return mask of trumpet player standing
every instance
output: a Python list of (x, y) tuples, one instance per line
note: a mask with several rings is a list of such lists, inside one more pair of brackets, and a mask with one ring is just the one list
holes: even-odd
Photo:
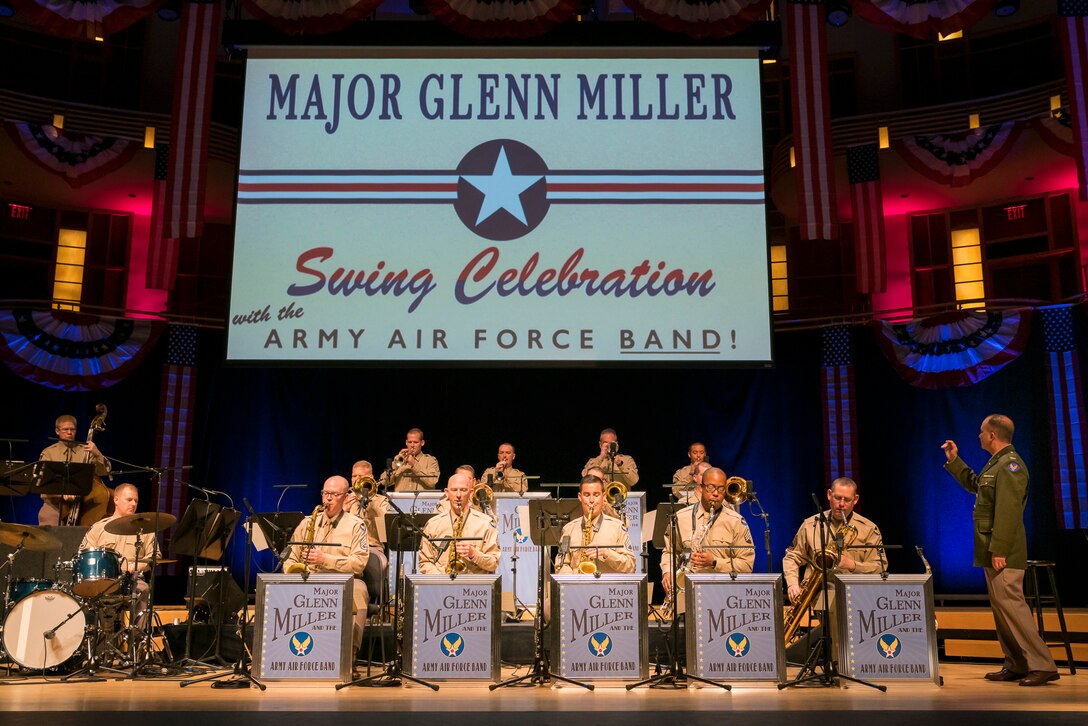
[(347, 479), (341, 476), (331, 476), (324, 483), (322, 493), (322, 505), (315, 509), (312, 515), (303, 519), (292, 534), (291, 542), (335, 543), (336, 546), (313, 546), (293, 545), (283, 564), (283, 571), (290, 573), (299, 572), (304, 568), (314, 573), (347, 573), (353, 575), (353, 656), (359, 649), (367, 616), (368, 590), (362, 578), (369, 556), (369, 548), (365, 522), (344, 509), (344, 501), (350, 489)]
[[(450, 505), (449, 510), (436, 514), (428, 520), (423, 530), (425, 537), (420, 544), (418, 556), (418, 569), (421, 574), (469, 574), (494, 573), (498, 567), (500, 552), (496, 526), (489, 517), (469, 505), (472, 492), (472, 479), (467, 473), (459, 472), (449, 478), (445, 493)], [(467, 541), (434, 544), (430, 540), (463, 536)]]
[[(392, 459), (391, 470), (382, 476), (382, 481), (396, 491), (436, 490), (440, 475), (439, 465), (435, 457), (421, 452), (425, 443), (422, 430), (418, 428), (412, 428), (406, 433), (405, 447)], [(390, 481), (386, 481), (387, 474)]]
[(557, 575), (593, 571), (590, 565), (604, 573), (632, 573), (635, 568), (635, 557), (627, 531), (623, 529), (621, 520), (603, 511), (605, 500), (603, 483), (595, 476), (584, 476), (581, 481), (578, 497), (583, 509), (583, 516), (575, 519), (565, 525), (560, 536), (565, 541), (569, 540), (570, 550), (557, 556), (554, 571)]
[(635, 486), (640, 478), (635, 460), (631, 456), (619, 454), (618, 439), (615, 430), (606, 427), (599, 436), (599, 455), (588, 460), (582, 471), (582, 476), (587, 476), (592, 468), (599, 468), (607, 477), (606, 481), (621, 481), (629, 487)]
[(512, 465), (517, 453), (511, 443), (502, 443), (498, 449), (496, 465), (485, 469), (480, 477), (480, 481), (489, 485), (496, 492), (504, 491), (518, 493), (524, 493), (527, 489), (527, 481), (525, 473), (517, 469)]
[[(741, 515), (723, 503), (726, 490), (726, 473), (720, 469), (712, 467), (704, 472), (694, 491), (697, 502), (676, 512), (682, 553), (681, 560), (675, 565), (683, 573), (752, 573), (755, 557), (749, 526)], [(665, 533), (665, 546), (661, 556), (662, 585), (667, 595), (673, 592), (672, 574), (674, 569), (673, 556), (676, 551), (672, 542), (671, 526)], [(673, 598), (677, 612), (684, 613), (684, 601), (678, 592)]]

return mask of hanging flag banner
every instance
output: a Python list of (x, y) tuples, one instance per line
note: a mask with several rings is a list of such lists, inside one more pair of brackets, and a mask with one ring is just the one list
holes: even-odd
[(408, 58), (405, 50), (371, 49), (369, 57), (343, 57), (357, 49), (253, 49), (248, 63), (240, 164), (228, 359), (252, 361), (469, 362), (512, 364), (651, 362), (748, 364), (770, 362), (770, 321), (758, 62), (754, 49), (654, 49), (571, 53), (569, 49), (496, 49), (473, 58), (471, 50), (435, 49)]

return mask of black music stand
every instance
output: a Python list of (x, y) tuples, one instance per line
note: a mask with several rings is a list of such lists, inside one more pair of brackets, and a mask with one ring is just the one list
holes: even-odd
[(537, 606), (534, 621), (534, 663), (527, 674), (489, 685), (489, 691), (529, 681), (527, 685), (545, 685), (555, 679), (593, 691), (595, 686), (561, 676), (550, 671), (548, 658), (544, 646), (544, 622), (545, 588), (547, 573), (546, 563), (549, 559), (546, 555), (547, 548), (559, 545), (563, 527), (582, 513), (581, 501), (575, 499), (557, 500), (534, 499), (529, 501), (530, 523), (530, 540), (540, 548)]
[(87, 463), (56, 461), (40, 461), (35, 463), (34, 474), (33, 493), (53, 495), (77, 495), (81, 497), (87, 496), (91, 491), (96, 465), (92, 463)]
[[(194, 618), (196, 577), (195, 570), (198, 558), (213, 561), (220, 560), (233, 534), (233, 530), (241, 515), (236, 509), (222, 507), (205, 500), (192, 500), (178, 525), (171, 541), (171, 547), (176, 554), (194, 557), (189, 583), (185, 649), (182, 665), (210, 665), (204, 661), (191, 658), (192, 627)], [(221, 666), (233, 665), (225, 661), (220, 654), (220, 624), (215, 624), (214, 656)]]
[(12, 461), (0, 461), (0, 496), (21, 496), (29, 492), (35, 481), (34, 467), (40, 462), (36, 461), (28, 463)]
[(270, 548), (282, 565), (282, 555), (287, 549), (287, 543), (298, 525), (306, 516), (301, 512), (272, 512), (268, 513), (258, 513), (251, 515), (252, 523), (257, 524)]
[(396, 552), (395, 571), (397, 573), (393, 623), (394, 657), (386, 664), (382, 673), (357, 679), (347, 683), (336, 684), (335, 691), (350, 686), (375, 687), (390, 687), (403, 685), (403, 680), (408, 680), (436, 691), (440, 688), (434, 684), (404, 673), (403, 667), (402, 628), (402, 612), (404, 592), (403, 551), (418, 551), (420, 542), (424, 536), (423, 527), (434, 513), (408, 514), (399, 509), (395, 501), (389, 499), (390, 506), (396, 511), (384, 514), (388, 546)]

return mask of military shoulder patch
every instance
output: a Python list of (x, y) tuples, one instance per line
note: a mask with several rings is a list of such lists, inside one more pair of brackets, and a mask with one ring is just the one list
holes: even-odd
[(1007, 465), (1007, 468), (1009, 471), (1014, 473), (1020, 470), (1020, 466), (1018, 462), (1014, 461), (1010, 461)]

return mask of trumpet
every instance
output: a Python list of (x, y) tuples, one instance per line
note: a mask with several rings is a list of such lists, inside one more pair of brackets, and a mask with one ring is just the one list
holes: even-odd
[(393, 470), (397, 470), (406, 464), (409, 456), (408, 449), (404, 448), (396, 455), (392, 461), (392, 466)]

